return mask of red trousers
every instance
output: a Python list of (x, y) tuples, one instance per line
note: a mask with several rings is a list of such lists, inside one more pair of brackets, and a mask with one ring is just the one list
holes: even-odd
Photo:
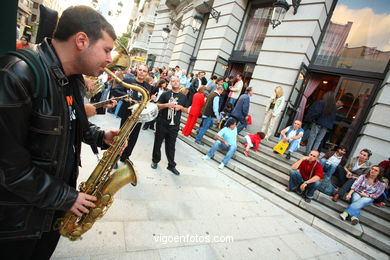
[(184, 128), (183, 127), (182, 134), (185, 136), (189, 136), (193, 128), (196, 123), (198, 117), (196, 117), (193, 115), (189, 114)]

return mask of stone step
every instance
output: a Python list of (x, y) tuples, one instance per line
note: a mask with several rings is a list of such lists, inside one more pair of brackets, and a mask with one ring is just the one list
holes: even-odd
[[(350, 234), (370, 244), (387, 253), (390, 253), (390, 241), (389, 237), (385, 236), (365, 225), (363, 222), (355, 226), (353, 226), (348, 222), (341, 221), (338, 216), (339, 213), (314, 200), (310, 204), (305, 202), (302, 197), (297, 194), (285, 191), (286, 186), (281, 183), (276, 182), (272, 179), (236, 160), (232, 159), (226, 167), (227, 168), (235, 172), (266, 189), (276, 194), (280, 197), (299, 208), (306, 210), (311, 216), (320, 218)], [(193, 138), (181, 136), (179, 138), (200, 151), (205, 154), (209, 150), (209, 146), (205, 145), (201, 146), (194, 143)], [(219, 163), (225, 155), (219, 151), (217, 151), (213, 159)], [(366, 235), (363, 230), (368, 230)], [(302, 217), (301, 215), (296, 217)]]
[[(258, 152), (251, 150), (249, 152), (249, 157), (254, 159), (283, 173), (285, 173), (288, 177), (291, 164), (303, 156), (302, 154), (296, 153), (292, 153), (292, 157), (289, 161), (282, 155), (273, 153), (272, 149), (276, 144), (277, 138), (272, 136), (268, 142), (262, 142), (259, 148)], [(370, 206), (364, 208), (362, 212), (369, 212), (386, 221), (388, 224), (390, 220), (390, 208), (388, 207), (380, 208), (373, 205), (368, 205)], [(205, 136), (208, 136), (214, 139), (214, 135), (216, 135), (219, 129), (213, 127), (206, 132)], [(240, 134), (239, 140), (244, 143), (245, 141), (244, 136), (248, 133), (243, 130)], [(195, 127), (198, 128), (200, 124), (201, 120), (199, 118)], [(196, 137), (195, 129), (193, 130), (190, 136)], [(182, 117), (183, 126), (186, 120), (187, 119)], [(238, 151), (242, 152), (245, 150), (242, 148), (238, 148)], [(330, 198), (328, 199), (333, 203), (330, 199)]]
[[(290, 163), (286, 160), (277, 160), (271, 151), (257, 153), (250, 150), (250, 157), (245, 157), (239, 150), (233, 157), (227, 166), (227, 168), (231, 169), (235, 172), (247, 178), (253, 182), (275, 193), (286, 201), (306, 210), (315, 216), (320, 218), (348, 233), (378, 248), (387, 253), (390, 253), (389, 226), (387, 220), (380, 217), (382, 215), (376, 216), (367, 211), (362, 212), (361, 221), (361, 225), (353, 226), (349, 223), (341, 221), (338, 216), (339, 212), (345, 207), (346, 203), (342, 202), (335, 203), (326, 195), (316, 191), (314, 200), (309, 204), (303, 201), (297, 194), (289, 193), (284, 190), (288, 182), (288, 172)], [(193, 138), (184, 136), (179, 133), (179, 138), (203, 153), (207, 153), (214, 141), (213, 137), (216, 133), (217, 129), (210, 129), (203, 138), (204, 145), (202, 146), (195, 143)], [(219, 161), (225, 156), (219, 150), (213, 158)], [(195, 136), (195, 130), (190, 135)], [(265, 149), (272, 150), (269, 147)], [(268, 152), (272, 153), (269, 156)]]
[[(232, 159), (236, 160), (240, 162), (250, 168), (286, 186), (288, 185), (289, 175), (289, 168), (283, 166), (275, 160), (263, 155), (253, 152), (261, 159), (257, 160), (251, 157), (246, 157), (240, 152), (236, 152)], [(379, 231), (384, 233), (388, 236), (390, 236), (390, 223), (368, 212), (362, 211), (361, 221), (365, 223), (371, 227)], [(332, 208), (338, 212), (340, 212), (348, 205), (345, 203), (341, 203), (339, 204), (332, 201), (330, 197), (317, 191), (316, 192), (316, 198), (321, 194), (322, 201), (327, 201), (326, 205)], [(203, 139), (203, 143), (209, 147), (213, 144), (214, 140), (212, 137), (214, 136), (213, 131), (208, 131), (205, 135)], [(191, 136), (195, 137), (196, 135), (195, 131), (191, 132)], [(278, 167), (271, 167), (268, 165), (275, 165)], [(243, 148), (237, 149), (243, 151)], [(279, 167), (281, 169), (279, 172)], [(261, 165), (258, 164), (261, 162)]]

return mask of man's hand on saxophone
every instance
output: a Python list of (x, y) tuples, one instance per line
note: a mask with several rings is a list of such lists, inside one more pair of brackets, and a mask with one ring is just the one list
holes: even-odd
[(114, 137), (118, 134), (120, 130), (119, 129), (117, 130), (113, 130), (105, 131), (103, 141), (108, 145), (110, 145), (112, 142)]
[(97, 200), (96, 197), (83, 193), (80, 192), (75, 202), (71, 208), (71, 211), (75, 214), (80, 217), (82, 216), (82, 213), (89, 213), (89, 210), (86, 208), (94, 208), (95, 206), (96, 205), (92, 202), (90, 201), (95, 201)]

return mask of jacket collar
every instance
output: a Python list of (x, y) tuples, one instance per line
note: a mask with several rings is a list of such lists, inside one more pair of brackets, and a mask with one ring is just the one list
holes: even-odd
[(64, 86), (68, 85), (69, 81), (67, 77), (65, 75), (63, 68), (57, 55), (56, 54), (51, 42), (51, 38), (45, 38), (42, 42), (38, 47), (38, 50), (41, 57), (43, 61), (49, 68), (53, 75), (56, 79), (60, 86)]

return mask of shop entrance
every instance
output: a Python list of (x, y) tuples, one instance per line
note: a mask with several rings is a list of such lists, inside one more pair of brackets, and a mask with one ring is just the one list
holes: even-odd
[(229, 67), (230, 67), (230, 70), (228, 75), (225, 76), (230, 76), (230, 75), (234, 76), (238, 74), (243, 74), (243, 77), (244, 87), (241, 94), (244, 93), (246, 87), (249, 86), (250, 81), (252, 78), (253, 73), (255, 66), (255, 64), (251, 63), (231, 63)]
[(377, 88), (379, 84), (379, 80), (369, 80), (357, 77), (349, 77), (341, 75), (334, 75), (311, 72), (308, 71), (306, 66), (302, 66), (301, 70), (289, 98), (277, 131), (278, 133), (287, 126), (292, 124), (294, 120), (302, 120), (305, 128), (310, 129), (310, 123), (305, 121), (305, 116), (310, 106), (315, 102), (322, 99), (325, 93), (329, 91), (335, 92), (337, 109), (336, 116), (333, 127), (325, 136), (319, 150), (324, 152), (338, 145), (342, 145), (350, 150), (355, 142), (369, 110), (372, 101)]

